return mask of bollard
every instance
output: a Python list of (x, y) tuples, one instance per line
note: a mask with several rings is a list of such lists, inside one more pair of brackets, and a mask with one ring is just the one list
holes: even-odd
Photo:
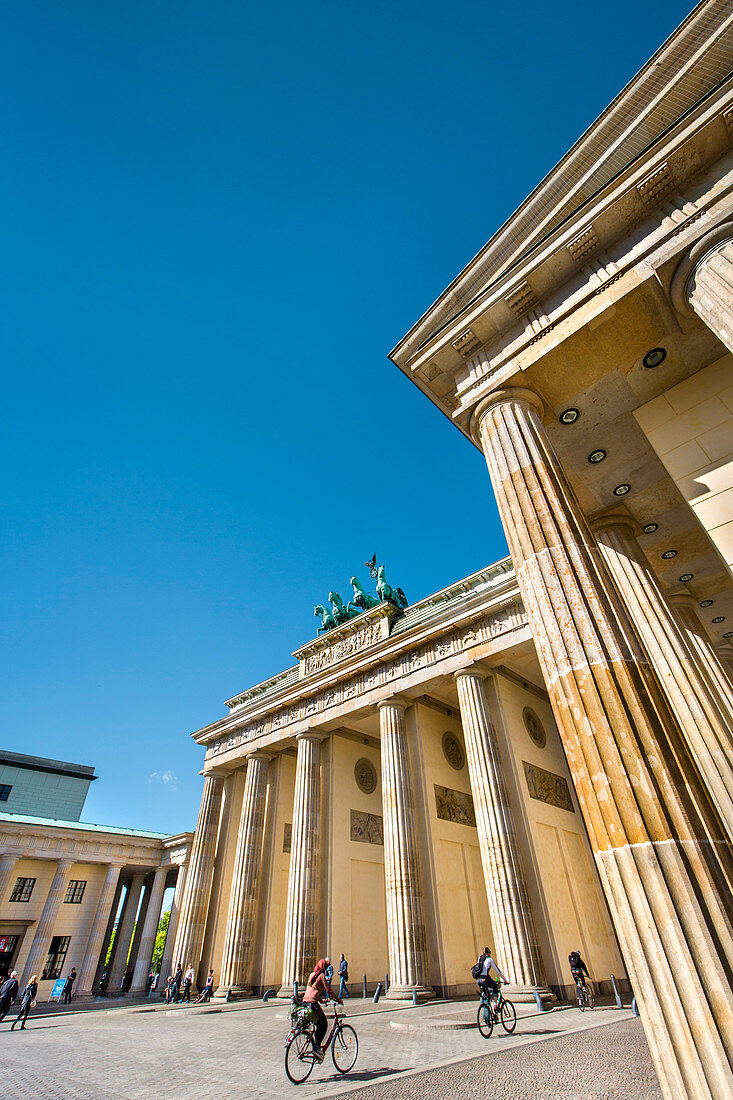
[(635, 995), (632, 1000), (631, 1006), (632, 1014), (637, 1018), (640, 1016), (639, 1011)]
[(231, 989), (228, 989), (226, 993), (225, 1002), (226, 1003), (230, 1003), (231, 999)]
[(262, 998), (263, 1002), (267, 1003), (270, 997), (276, 996), (276, 990), (271, 988), (267, 990), (264, 994)]
[(389, 988), (389, 975), (385, 973), (384, 980), (384, 990), (385, 994), (386, 994)]
[(413, 988), (412, 995), (412, 999), (413, 1007), (417, 1007), (418, 1003), (417, 994), (417, 990)]
[(613, 987), (617, 1008), (622, 1009), (623, 1005), (616, 981), (615, 976), (611, 973), (611, 980)]
[(373, 998), (372, 1003), (377, 1004), (379, 1000), (380, 995), (382, 991), (382, 984), (380, 981), (377, 985)]
[(363, 976), (363, 997), (366, 1001), (367, 997), (367, 976), (365, 973)]
[(300, 1002), (299, 1001), (299, 995), (298, 982), (294, 980), (293, 985), (293, 997), (296, 1003)]
[(542, 998), (538, 989), (534, 989), (533, 994), (537, 1007), (540, 1012), (544, 1012), (545, 1010), (544, 1001), (543, 1003)]

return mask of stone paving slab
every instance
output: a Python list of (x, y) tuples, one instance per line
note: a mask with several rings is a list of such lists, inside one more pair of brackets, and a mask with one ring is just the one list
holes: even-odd
[[(322, 1066), (316, 1066), (308, 1082), (297, 1089), (288, 1082), (284, 1069), (284, 1043), (289, 1021), (261, 1002), (233, 1006), (145, 1010), (148, 1006), (43, 1018), (31, 1016), (26, 1031), (9, 1034), (9, 1017), (0, 1028), (0, 1048), (7, 1094), (15, 1100), (150, 1100), (182, 1100), (190, 1095), (206, 1100), (232, 1100), (240, 1096), (249, 1100), (280, 1100), (284, 1096), (329, 1097), (357, 1091), (389, 1078), (388, 1092), (373, 1093), (377, 1096), (415, 1096), (414, 1074), (420, 1074), (421, 1096), (424, 1071), (448, 1073), (448, 1088), (464, 1080), (475, 1063), (479, 1077), (493, 1072), (498, 1060), (521, 1049), (521, 1062), (501, 1071), (513, 1097), (520, 1098), (512, 1074), (523, 1080), (527, 1052), (541, 1050), (537, 1073), (551, 1064), (554, 1081), (563, 1082), (566, 1060), (581, 1040), (591, 1053), (572, 1064), (585, 1067), (588, 1073), (600, 1064), (616, 1064), (605, 1055), (631, 1013), (605, 1007), (582, 1015), (577, 1008), (521, 1015), (515, 1035), (497, 1034), (485, 1041), (475, 1029), (442, 1031), (413, 1025), (418, 1018), (474, 1019), (477, 1002), (431, 1004), (416, 1009), (388, 1004), (382, 1007), (363, 1002), (345, 1008), (359, 1036), (359, 1057), (354, 1071), (345, 1078), (335, 1072), (329, 1055)], [(622, 1072), (621, 1091), (604, 1093), (587, 1092), (588, 1097), (605, 1096), (618, 1100), (648, 1100), (645, 1093), (628, 1089)], [(655, 1080), (639, 1021), (632, 1021), (633, 1034), (640, 1038), (644, 1049), (631, 1060)], [(390, 1027), (394, 1020), (414, 1021), (410, 1029)], [(545, 1095), (534, 1087), (526, 1095), (538, 1100)], [(560, 1043), (569, 1045), (557, 1064)], [(648, 1090), (649, 1100), (662, 1095)], [(578, 1100), (586, 1094), (575, 1091)]]

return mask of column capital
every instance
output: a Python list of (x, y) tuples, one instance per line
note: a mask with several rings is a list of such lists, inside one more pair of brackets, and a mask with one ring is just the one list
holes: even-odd
[(254, 760), (263, 760), (268, 762), (275, 758), (276, 753), (261, 749), (258, 749), (246, 754), (245, 758), (247, 761)]
[(593, 515), (589, 519), (590, 526), (594, 532), (618, 528), (622, 529), (635, 538), (641, 533), (641, 525), (630, 514), (616, 508)]
[(733, 241), (733, 220), (728, 220), (716, 226), (696, 242), (682, 259), (673, 274), (670, 286), (670, 299), (677, 312), (685, 316), (694, 316), (695, 312), (690, 301), (691, 289), (690, 285), (695, 274), (707, 259), (726, 244)]
[(57, 860), (57, 871), (68, 871), (79, 861), (73, 858), (62, 858)]
[(319, 743), (326, 739), (328, 735), (326, 732), (319, 732), (310, 730), (295, 734), (295, 739), (296, 743), (303, 741), (311, 741)]
[(666, 598), (673, 607), (679, 607), (688, 608), (697, 614), (699, 606), (698, 602), (689, 592), (677, 592), (679, 593), (668, 594)]
[(480, 443), (480, 425), (485, 415), (495, 406), (512, 402), (520, 402), (530, 407), (542, 417), (544, 410), (544, 404), (538, 394), (524, 387), (507, 387), (495, 391), (483, 398), (477, 405), (471, 414), (469, 430), (472, 437), (476, 442)]
[(409, 701), (398, 695), (395, 695), (383, 700), (379, 700), (376, 704), (377, 710), (380, 711), (389, 707), (393, 707), (397, 709), (403, 714), (410, 704)]
[(483, 682), (490, 678), (493, 674), (492, 670), (485, 670), (474, 664), (455, 670), (451, 675), (455, 682), (462, 678), (479, 679)]
[(201, 773), (204, 779), (218, 779), (222, 780), (226, 778), (229, 773), (224, 767), (216, 766), (203, 770)]

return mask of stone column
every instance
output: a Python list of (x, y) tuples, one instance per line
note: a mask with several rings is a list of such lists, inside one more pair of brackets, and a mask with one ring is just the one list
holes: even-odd
[(278, 995), (289, 996), (294, 980), (303, 985), (318, 959), (318, 913), (320, 806), (320, 734), (305, 733), (297, 736), (297, 759), (285, 936), (282, 985)]
[(512, 812), (505, 784), (497, 740), (491, 721), (482, 673), (470, 668), (455, 673), (478, 834), (485, 879), (495, 958), (512, 985), (506, 989), (516, 999), (532, 1000), (536, 989), (542, 989), (550, 997), (542, 971), (541, 957), (523, 872)]
[(685, 593), (668, 596), (669, 602), (682, 626), (689, 646), (696, 656), (701, 674), (706, 676), (710, 689), (714, 692), (717, 703), (728, 724), (733, 728), (733, 683), (725, 669), (720, 652), (716, 650), (700, 620), (697, 611), (698, 603), (693, 597)]
[(698, 241), (678, 265), (671, 282), (670, 293), (673, 302), (678, 311), (684, 314), (696, 314), (716, 335), (729, 350), (733, 351), (733, 222), (727, 222), (717, 226)]
[(248, 753), (242, 808), (235, 855), (219, 986), (216, 996), (224, 996), (228, 992), (241, 996), (251, 993), (248, 982), (254, 942), (257, 898), (262, 858), (268, 766), (272, 754), (262, 752)]
[(718, 704), (677, 620), (666, 601), (659, 583), (636, 539), (633, 520), (625, 516), (607, 515), (598, 519), (593, 525), (601, 552), (630, 616), (638, 638), (648, 655), (702, 777), (717, 807), (729, 840), (733, 840), (733, 728), (721, 713)]
[(606, 896), (640, 1008), (647, 1038), (666, 1097), (723, 1100), (733, 1094), (733, 993), (729, 976), (733, 968), (731, 856), (719, 819), (691, 761), (686, 746), (615, 589), (587, 523), (542, 425), (539, 399), (527, 391), (509, 389), (492, 394), (477, 407), (473, 424), (483, 447), (542, 669)]
[[(173, 953), (181, 904), (185, 886), (185, 881), (188, 868), (188, 862), (184, 862), (178, 869), (173, 899), (170, 912), (168, 929), (159, 973), (162, 980), (162, 986), (173, 970)], [(161, 989), (161, 982), (157, 988)]]
[(161, 914), (162, 901), (169, 867), (163, 867), (156, 870), (150, 889), (150, 895), (139, 943), (133, 976), (131, 992), (145, 992)]
[(57, 864), (55, 873), (40, 917), (37, 924), (29, 954), (26, 961), (20, 985), (21, 990), (35, 973), (40, 979), (43, 968), (49, 953), (49, 949), (59, 909), (65, 895), (71, 871), (76, 861), (70, 860), (60, 860)]
[(172, 963), (175, 968), (179, 962), (185, 970), (190, 962), (196, 972), (200, 962), (212, 884), (224, 780), (222, 775), (210, 774), (205, 777), (201, 803), (181, 905)]
[(4, 905), (8, 901), (14, 876), (13, 872), (21, 855), (13, 853), (4, 853), (0, 859), (0, 905)]
[(76, 984), (76, 996), (91, 994), (108, 925), (122, 864), (109, 864), (102, 888), (87, 943), (84, 957)]
[(414, 815), (413, 789), (404, 721), (405, 705), (396, 698), (378, 703), (380, 722), (386, 906), (390, 985), (387, 996), (392, 999), (411, 999), (414, 990), (421, 999), (436, 996), (428, 978), (426, 934), (422, 908), (422, 898)]
[(123, 978), (127, 968), (127, 962), (130, 951), (141, 894), (145, 881), (145, 873), (139, 872), (134, 874), (129, 885), (121, 917), (115, 937), (114, 955), (112, 960), (108, 988), (109, 993), (118, 991), (121, 987)]
[(721, 646), (716, 648), (716, 652), (721, 665), (726, 672), (730, 683), (733, 684), (733, 653), (728, 646)]

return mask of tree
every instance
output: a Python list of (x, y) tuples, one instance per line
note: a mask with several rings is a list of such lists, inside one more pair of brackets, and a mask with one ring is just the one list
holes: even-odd
[(156, 935), (151, 964), (151, 969), (153, 973), (158, 973), (161, 965), (170, 919), (170, 909), (161, 915)]

